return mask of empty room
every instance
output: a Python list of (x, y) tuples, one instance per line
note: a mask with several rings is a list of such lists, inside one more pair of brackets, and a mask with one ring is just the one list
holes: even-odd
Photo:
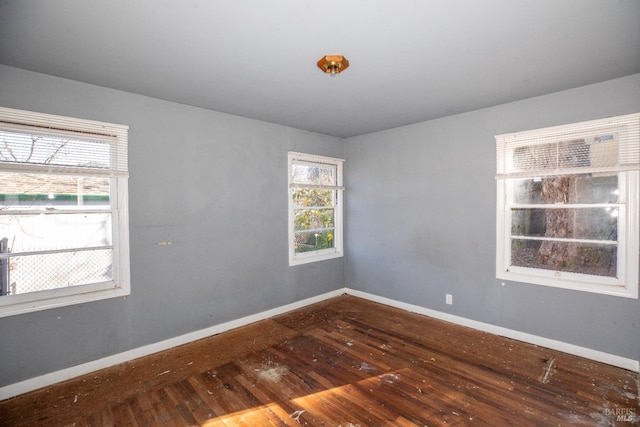
[(245, 0), (93, 0), (1, 0), (0, 9), (0, 426), (9, 426), (519, 426), (631, 426), (640, 424), (640, 295), (640, 0)]

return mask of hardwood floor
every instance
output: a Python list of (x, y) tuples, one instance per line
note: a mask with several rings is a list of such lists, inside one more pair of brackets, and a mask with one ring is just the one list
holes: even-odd
[(46, 425), (93, 426), (333, 426), (337, 427), (469, 425), (506, 426), (583, 426), (638, 425), (638, 374), (578, 357), (469, 329), (349, 296), (342, 296), (264, 321), (0, 402), (0, 426)]

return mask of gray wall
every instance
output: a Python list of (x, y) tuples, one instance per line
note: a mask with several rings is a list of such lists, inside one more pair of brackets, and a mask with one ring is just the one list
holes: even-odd
[[(494, 135), (636, 112), (640, 112), (640, 74), (572, 90), (354, 138), (347, 140), (346, 186), (347, 230), (347, 287), (463, 317), (635, 359), (640, 358), (640, 301), (521, 283), (503, 283), (495, 279), (495, 227), (496, 200)], [(445, 293), (453, 293), (453, 306), (445, 305)]]
[[(640, 301), (509, 282), (503, 288), (495, 278), (495, 183), (494, 134), (504, 133), (640, 111), (640, 75), (483, 110), (349, 139), (346, 144), (340, 139), (0, 66), (0, 106), (11, 107), (130, 125), (130, 222), (132, 294), (128, 299), (113, 299), (0, 319), (0, 386), (115, 354), (347, 286), (370, 293), (472, 319), (635, 359), (640, 356)], [(346, 258), (288, 268), (286, 221), (286, 153), (290, 150), (346, 158)], [(445, 292), (454, 294), (454, 305), (444, 305)], [(169, 246), (157, 246), (162, 240), (175, 242)]]
[[(33, 73), (0, 65), (0, 106), (99, 120), (129, 125), (129, 192), (132, 295), (126, 299), (112, 299), (0, 319), (0, 387), (9, 384), (149, 344), (344, 287), (344, 258), (293, 267), (288, 266), (287, 233), (287, 151), (292, 150), (344, 158), (344, 142), (340, 139)], [(173, 246), (157, 246), (161, 241), (173, 241)]]

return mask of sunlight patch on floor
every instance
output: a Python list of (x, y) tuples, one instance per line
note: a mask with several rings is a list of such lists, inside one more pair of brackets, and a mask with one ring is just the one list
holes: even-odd
[[(264, 405), (248, 409), (206, 421), (201, 427), (220, 427), (246, 425), (255, 426), (268, 425), (271, 420), (274, 424), (278, 424), (278, 420), (286, 420), (291, 418), (279, 405), (275, 404)], [(294, 421), (291, 425), (295, 424)]]
[[(291, 399), (291, 406), (298, 409), (289, 414), (278, 404), (272, 404), (259, 406), (212, 419), (204, 423), (201, 427), (217, 427), (243, 425), (267, 425), (271, 423), (278, 424), (282, 422), (292, 426), (299, 425), (311, 425), (304, 419), (307, 414), (313, 419), (322, 418), (329, 408), (335, 419), (344, 418), (340, 426), (359, 426), (352, 423), (347, 413), (341, 414), (345, 403), (351, 400), (358, 400), (359, 391), (350, 384), (347, 384), (300, 397)], [(401, 370), (367, 378), (360, 381), (371, 381), (376, 379), (382, 383), (391, 384), (399, 379)], [(284, 372), (278, 372), (281, 376)]]

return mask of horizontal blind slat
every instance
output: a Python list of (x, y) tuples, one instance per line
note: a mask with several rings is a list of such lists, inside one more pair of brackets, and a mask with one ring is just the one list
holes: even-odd
[(289, 183), (289, 188), (311, 189), (332, 190), (343, 190), (346, 188), (343, 186), (337, 186), (323, 185), (307, 184)]

